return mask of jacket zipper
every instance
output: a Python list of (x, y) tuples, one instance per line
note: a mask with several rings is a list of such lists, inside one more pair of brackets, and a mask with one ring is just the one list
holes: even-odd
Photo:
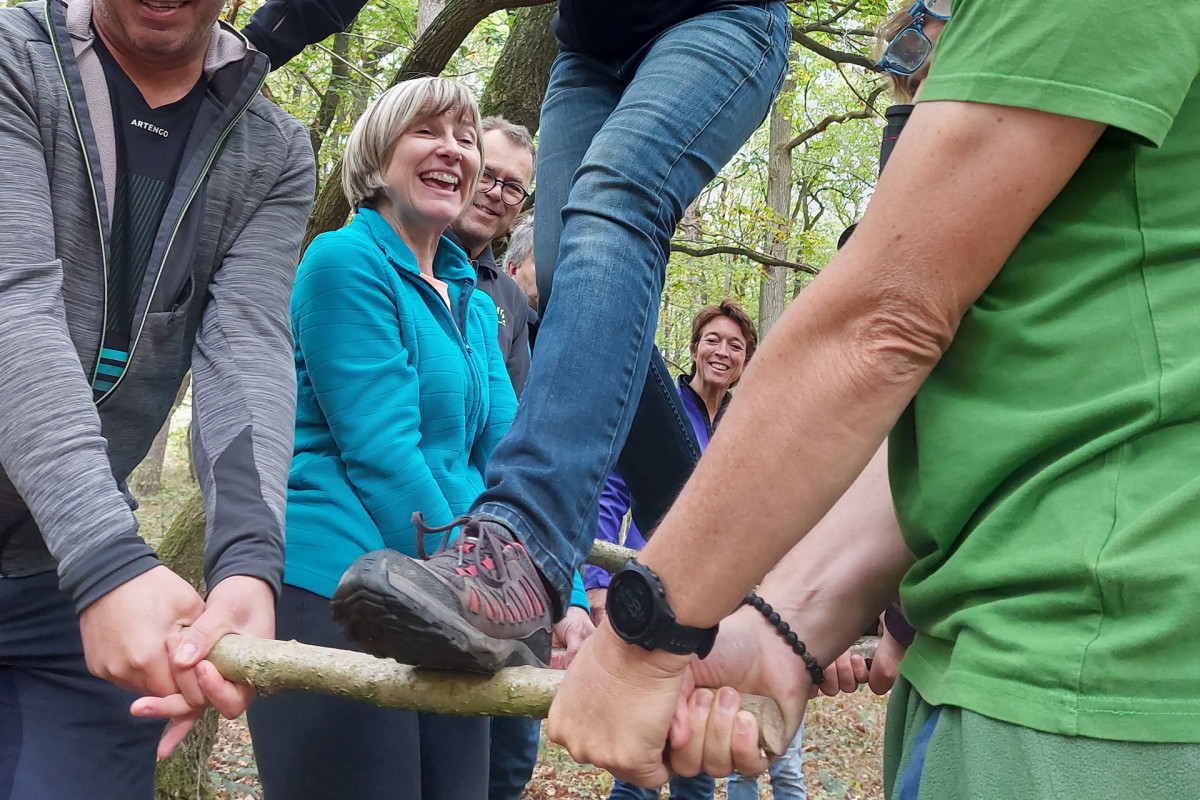
[(67, 97), (67, 102), (81, 147), (81, 153), (86, 167), (88, 184), (91, 192), (96, 213), (98, 235), (100, 246), (101, 270), (103, 281), (103, 303), (99, 341), (97, 349), (95, 362), (89, 383), (89, 389), (94, 385), (100, 364), (100, 353), (104, 348), (109, 304), (108, 291), (107, 249), (104, 235), (105, 226), (85, 138), (79, 120), (74, 100), (71, 96), (69, 84), (63, 64), (53, 21), (50, 15), (50, 0), (46, 0), (44, 11), (50, 41), (56, 57), (56, 61)]
[[(480, 399), (484, 391), (484, 382), (470, 356), (474, 352), (468, 342), (451, 309), (443, 302), (441, 297), (421, 277), (414, 278), (408, 270), (388, 257), (389, 262), (397, 272), (416, 286), (419, 292), (434, 292), (438, 307), (446, 309), (455, 330), (458, 334), (458, 339), (465, 352), (466, 361), (478, 388)], [(483, 404), (481, 399), (476, 405), (476, 409), (472, 419), (468, 421), (468, 428), (472, 427), (482, 412)], [(467, 288), (468, 295), (475, 290), (473, 285)]]

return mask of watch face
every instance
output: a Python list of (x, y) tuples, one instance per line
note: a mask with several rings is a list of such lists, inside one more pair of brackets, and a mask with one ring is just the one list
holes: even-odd
[(649, 626), (652, 617), (653, 599), (651, 589), (642, 577), (631, 574), (622, 574), (619, 579), (610, 589), (607, 612), (610, 616), (614, 629), (625, 637), (637, 637), (643, 634)]

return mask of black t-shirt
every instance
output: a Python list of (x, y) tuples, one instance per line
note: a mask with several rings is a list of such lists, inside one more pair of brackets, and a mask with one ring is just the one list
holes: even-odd
[(148, 267), (148, 261), (182, 159), (184, 147), (207, 87), (207, 81), (202, 77), (188, 94), (176, 102), (151, 109), (137, 87), (123, 71), (97, 36), (94, 47), (105, 72), (112, 109), (117, 157), (107, 282), (107, 302), (104, 344), (94, 389), (98, 396), (109, 390), (124, 370), (133, 336), (134, 313)]
[(764, 5), (770, 0), (607, 0), (558, 0), (558, 10), (551, 25), (563, 49), (605, 59), (625, 59), (667, 29), (682, 21), (702, 14), (722, 5)]

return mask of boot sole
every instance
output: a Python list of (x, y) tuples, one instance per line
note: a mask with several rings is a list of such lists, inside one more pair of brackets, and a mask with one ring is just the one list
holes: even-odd
[[(351, 638), (370, 654), (425, 668), (491, 674), (505, 667), (530, 665), (543, 668), (547, 665), (524, 640), (492, 638), (467, 623), (460, 615), (438, 605), (429, 606), (421, 600), (427, 594), (404, 575), (406, 556), (384, 552), (361, 555), (343, 576), (331, 601), (333, 616)], [(549, 643), (549, 632), (545, 632), (547, 647)], [(399, 568), (389, 567), (394, 562)]]

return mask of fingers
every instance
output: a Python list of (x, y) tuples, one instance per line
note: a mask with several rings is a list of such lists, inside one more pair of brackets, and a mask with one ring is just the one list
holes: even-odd
[(235, 719), (243, 713), (256, 695), (251, 688), (224, 679), (214, 665), (208, 661), (201, 661), (196, 667), (195, 671), (207, 702), (227, 719)]
[(709, 689), (696, 689), (687, 699), (681, 698), (680, 708), (673, 723), (670, 736), (670, 767), (677, 774), (688, 777), (695, 775), (703, 770), (703, 765), (706, 729), (713, 704), (715, 700), (715, 692)]
[(157, 757), (160, 761), (170, 756), (190, 731), (203, 712), (202, 708), (190, 715), (172, 720), (168, 725), (161, 739), (157, 749)]
[(587, 597), (593, 624), (598, 627), (604, 619), (606, 611), (607, 588), (601, 587), (587, 590)]
[(194, 707), (203, 707), (206, 703), (204, 694), (194, 670), (180, 664), (180, 660), (178, 656), (180, 648), (183, 643), (183, 634), (179, 632), (174, 632), (167, 637), (167, 650), (171, 657), (169, 661), (173, 678), (180, 694)]
[(859, 655), (845, 652), (825, 669), (825, 680), (820, 686), (820, 691), (828, 696), (834, 696), (840, 692), (851, 693), (857, 690), (860, 685), (869, 682), (869, 672), (865, 660)]
[(731, 687), (723, 687), (717, 691), (715, 701), (710, 710), (704, 736), (703, 763), (705, 771), (716, 777), (726, 776), (733, 771), (732, 741), (735, 717), (740, 708), (740, 695)]
[(145, 696), (137, 699), (131, 705), (130, 710), (131, 716), (146, 718), (158, 718), (169, 719), (188, 715), (197, 710), (182, 694), (176, 693), (162, 697), (154, 696)]
[(747, 710), (740, 710), (735, 717), (732, 752), (734, 770), (740, 773), (756, 775), (765, 771), (769, 767), (769, 762), (759, 745), (759, 734), (757, 720)]
[(900, 644), (885, 630), (878, 647), (869, 672), (868, 684), (872, 692), (881, 695), (891, 690), (898, 675), (899, 666), (907, 648)]
[(703, 771), (718, 778), (736, 771), (749, 775), (757, 775), (766, 769), (768, 763), (759, 746), (757, 721), (750, 712), (740, 709), (740, 695), (728, 686), (715, 692), (705, 689), (695, 690), (673, 720), (669, 755), (671, 768), (676, 773), (687, 777)]

